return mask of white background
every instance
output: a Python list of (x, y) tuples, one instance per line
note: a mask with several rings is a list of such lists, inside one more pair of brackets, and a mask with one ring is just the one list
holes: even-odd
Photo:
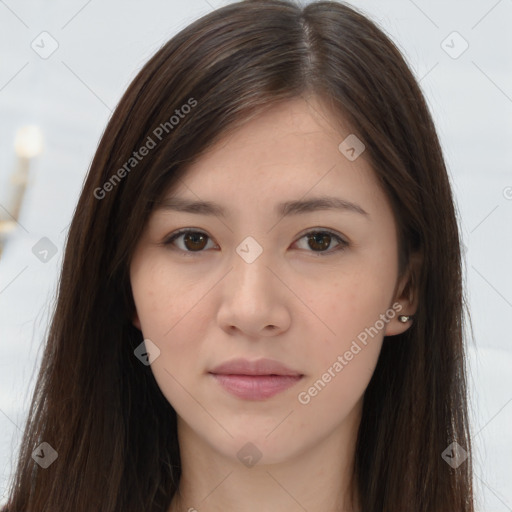
[[(15, 169), (14, 134), (22, 125), (35, 123), (44, 131), (45, 151), (31, 163), (30, 182), (16, 232), (9, 240), (0, 263), (0, 498), (14, 467), (14, 457), (21, 441), (21, 427), (27, 412), (62, 261), (62, 250), (68, 227), (85, 176), (103, 130), (120, 97), (143, 64), (168, 38), (200, 16), (224, 4), (211, 0), (163, 1), (71, 0), (64, 1), (8, 0), (0, 2), (0, 205), (5, 208), (10, 176)], [(512, 0), (459, 1), (393, 0), (350, 3), (362, 9), (387, 32), (403, 51), (426, 96), (438, 128), (457, 201), (466, 252), (466, 280), (475, 338), (468, 340), (472, 421), (478, 510), (493, 512), (512, 511), (512, 348), (509, 321), (512, 316), (512, 155)], [(47, 59), (42, 59), (30, 46), (43, 30), (51, 34), (60, 47)], [(455, 30), (470, 44), (467, 50), (455, 60), (447, 54), (441, 44)], [(45, 264), (32, 254), (33, 245), (46, 236), (58, 247), (58, 254)], [(457, 50), (462, 41), (450, 37), (446, 42)]]

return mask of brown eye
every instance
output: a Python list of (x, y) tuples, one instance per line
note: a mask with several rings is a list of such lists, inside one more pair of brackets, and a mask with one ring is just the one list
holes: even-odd
[(199, 231), (189, 230), (183, 230), (174, 234), (164, 242), (166, 246), (167, 245), (173, 244), (176, 240), (181, 238), (183, 247), (179, 247), (182, 251), (187, 252), (201, 252), (206, 246), (209, 239), (208, 235), (204, 233)]
[[(302, 236), (299, 240), (307, 240), (307, 245), (306, 252), (316, 253), (320, 256), (329, 255), (344, 249), (350, 244), (335, 233), (330, 231), (318, 231), (311, 231)], [(164, 241), (164, 245), (178, 245), (177, 249), (186, 255), (198, 254), (204, 251), (207, 247), (208, 242), (210, 238), (206, 233), (199, 231), (188, 229), (183, 229), (173, 234)], [(337, 244), (334, 249), (330, 249), (333, 239)], [(175, 243), (180, 240), (179, 244)]]
[[(335, 233), (330, 231), (310, 231), (298, 240), (307, 239), (307, 247), (309, 251), (306, 249), (307, 252), (317, 253), (322, 256), (331, 254), (344, 249), (349, 245), (345, 240)], [(338, 244), (333, 248), (335, 249), (329, 250), (333, 240)]]
[(308, 235), (308, 240), (309, 246), (313, 249), (322, 251), (328, 249), (332, 238), (329, 234), (323, 233), (313, 235)]
[(206, 245), (205, 241), (207, 236), (201, 233), (192, 233), (194, 232), (185, 234), (183, 241), (184, 241), (185, 246), (189, 249), (194, 251), (203, 249)]

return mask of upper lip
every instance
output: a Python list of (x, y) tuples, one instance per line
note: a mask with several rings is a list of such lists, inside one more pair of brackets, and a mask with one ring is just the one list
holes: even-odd
[(295, 376), (302, 376), (302, 374), (285, 366), (285, 365), (275, 360), (264, 358), (255, 361), (251, 361), (241, 358), (237, 358), (223, 363), (217, 366), (208, 373), (220, 374), (249, 375), (272, 375)]

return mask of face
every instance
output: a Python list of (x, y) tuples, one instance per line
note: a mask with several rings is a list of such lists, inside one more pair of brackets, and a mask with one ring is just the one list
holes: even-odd
[[(398, 314), (412, 314), (411, 305), (399, 295), (408, 276), (399, 279), (397, 233), (392, 209), (363, 153), (357, 159), (348, 159), (338, 147), (351, 131), (334, 131), (335, 121), (315, 98), (286, 101), (250, 121), (196, 161), (185, 176), (167, 195), (166, 205), (154, 211), (138, 243), (131, 262), (130, 275), (136, 313), (133, 322), (160, 352), (150, 367), (160, 388), (178, 414), (178, 430), (231, 460), (247, 442), (259, 448), (262, 464), (287, 460), (358, 424), (363, 395), (375, 368), (384, 336), (398, 334), (409, 327), (398, 321)], [(225, 376), (211, 373), (218, 365), (238, 358), (253, 362), (266, 357), (288, 367), (290, 373), (271, 367), (251, 369), (260, 376), (248, 376), (244, 369), (228, 369)], [(280, 208), (281, 203), (329, 196), (338, 200), (339, 208)], [(224, 208), (223, 215), (197, 208), (196, 212), (177, 211), (174, 200), (207, 201)], [(191, 233), (176, 233), (187, 228)]]

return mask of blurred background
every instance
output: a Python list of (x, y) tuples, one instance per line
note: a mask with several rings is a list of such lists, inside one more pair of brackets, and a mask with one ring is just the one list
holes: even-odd
[[(65, 1), (0, 0), (0, 247), (0, 456), (0, 506), (15, 462), (54, 301), (67, 231), (88, 168), (102, 133), (118, 100), (142, 66), (163, 43), (196, 18), (228, 3), (213, 0), (127, 1), (69, 0)], [(512, 317), (512, 35), (512, 0), (450, 1), (388, 0), (346, 2), (364, 11), (397, 43), (418, 79), (432, 111), (445, 154), (460, 217), (465, 253), (465, 279), (475, 338), (467, 340), (476, 490), (479, 510), (490, 512), (512, 512), (512, 347), (509, 322)]]

